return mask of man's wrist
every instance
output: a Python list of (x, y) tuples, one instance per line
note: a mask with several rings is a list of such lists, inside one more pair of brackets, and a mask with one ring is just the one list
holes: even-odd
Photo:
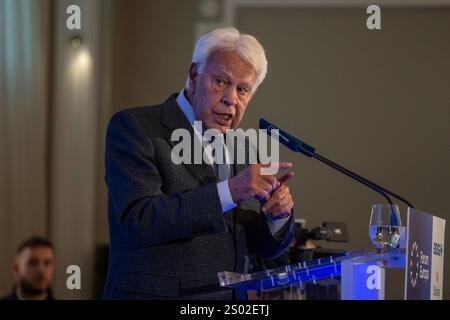
[(273, 235), (277, 234), (286, 224), (289, 220), (290, 222), (292, 212), (290, 212), (287, 216), (283, 218), (278, 218), (281, 216), (275, 217), (275, 218), (268, 215), (266, 215), (266, 221), (269, 228), (272, 234)]
[(286, 219), (292, 214), (292, 209), (291, 211), (284, 213), (281, 214), (276, 216), (273, 216), (269, 214), (266, 215), (270, 221), (271, 220), (274, 221)]

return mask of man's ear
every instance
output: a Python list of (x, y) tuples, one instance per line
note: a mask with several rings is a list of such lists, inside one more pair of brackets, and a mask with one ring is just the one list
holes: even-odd
[(14, 262), (11, 270), (12, 270), (13, 277), (16, 282), (19, 278), (19, 265), (17, 260), (16, 258)]
[(189, 70), (189, 94), (192, 95), (195, 93), (197, 81), (198, 79), (198, 67), (196, 63), (191, 63)]

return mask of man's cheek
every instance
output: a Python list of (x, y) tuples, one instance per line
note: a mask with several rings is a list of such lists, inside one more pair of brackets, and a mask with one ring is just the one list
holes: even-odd
[(235, 118), (234, 118), (232, 126), (235, 127), (237, 127), (240, 123), (242, 119), (242, 115), (238, 114), (236, 114)]

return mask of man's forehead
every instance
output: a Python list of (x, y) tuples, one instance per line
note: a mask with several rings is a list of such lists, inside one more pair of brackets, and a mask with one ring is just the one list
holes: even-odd
[(21, 256), (28, 259), (33, 258), (53, 258), (53, 251), (50, 247), (40, 246), (38, 247), (30, 247), (24, 248), (20, 255)]
[(214, 72), (219, 72), (231, 78), (238, 77), (244, 80), (249, 82), (254, 81), (255, 77), (255, 73), (251, 66), (242, 58), (236, 53), (232, 51), (228, 52), (216, 51), (210, 55), (206, 63), (207, 65), (207, 70)]

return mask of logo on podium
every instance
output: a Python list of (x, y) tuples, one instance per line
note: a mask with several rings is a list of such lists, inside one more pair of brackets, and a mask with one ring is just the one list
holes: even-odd
[(409, 264), (409, 271), (410, 281), (412, 288), (416, 287), (418, 278), (419, 276), (419, 250), (416, 242), (414, 242), (411, 247), (410, 249)]
[(442, 299), (443, 275), (444, 240), (445, 220), (415, 209), (408, 208), (407, 223), (408, 228), (407, 235), (406, 269), (405, 276), (405, 299), (424, 300), (437, 300)]

